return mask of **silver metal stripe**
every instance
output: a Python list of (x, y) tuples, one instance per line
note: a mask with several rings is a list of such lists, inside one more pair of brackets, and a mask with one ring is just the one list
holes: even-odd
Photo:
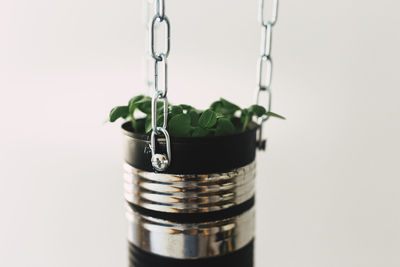
[(238, 250), (248, 244), (254, 237), (254, 232), (255, 216), (253, 208), (238, 216), (218, 221), (194, 224), (180, 224), (171, 222), (142, 215), (135, 212), (127, 205), (127, 216), (129, 223), (129, 227), (128, 238), (131, 243), (148, 252), (167, 257), (182, 259), (192, 259), (208, 257), (219, 256)]
[(156, 173), (144, 171), (134, 168), (126, 163), (124, 166), (124, 194), (127, 201), (145, 208), (157, 211), (179, 213), (190, 213), (216, 211), (228, 208), (232, 206), (240, 204), (248, 200), (254, 195), (256, 167), (255, 161), (247, 166), (233, 170), (229, 172), (200, 175), (180, 175)]

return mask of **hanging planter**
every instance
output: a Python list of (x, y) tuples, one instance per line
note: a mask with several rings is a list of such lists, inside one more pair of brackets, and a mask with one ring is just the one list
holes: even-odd
[[(110, 121), (113, 122), (120, 118), (128, 120), (122, 125), (125, 138), (124, 193), (127, 204), (129, 252), (130, 267), (200, 267), (208, 266), (253, 267), (255, 168), (256, 149), (265, 149), (265, 141), (262, 137), (262, 124), (271, 117), (285, 118), (271, 111), (271, 86), (272, 63), (270, 55), (271, 47), (271, 30), (276, 21), (278, 0), (274, 1), (274, 13), (271, 21), (265, 21), (263, 17), (264, 1), (260, 1), (260, 17), (263, 31), (262, 50), (259, 62), (259, 84), (257, 92), (257, 104), (243, 109), (223, 98), (213, 103), (205, 110), (199, 110), (189, 105), (173, 105), (167, 101), (167, 60), (170, 49), (170, 22), (165, 13), (165, 0), (156, 0), (155, 5), (155, 15), (151, 20), (149, 29), (150, 41), (150, 53), (154, 63), (154, 94), (152, 98), (141, 95), (132, 98), (126, 106), (118, 106), (110, 112)], [(156, 52), (155, 39), (156, 31), (161, 26), (165, 26), (165, 51)], [(264, 91), (268, 97), (267, 109), (258, 105), (260, 96)]]
[[(127, 214), (129, 225), (130, 258), (132, 266), (205, 266), (252, 266), (253, 258), (254, 214), (254, 181), (255, 177), (256, 125), (252, 125), (250, 130), (243, 133), (229, 136), (192, 138), (171, 138), (171, 149), (173, 156), (171, 164), (165, 173), (155, 173), (151, 163), (150, 137), (136, 134), (129, 130), (130, 124), (126, 122), (123, 126), (125, 136), (125, 197), (128, 203)], [(164, 139), (158, 139), (160, 153), (167, 153)]]
[[(207, 110), (198, 110), (188, 105), (160, 105), (157, 109), (157, 101), (141, 94), (131, 99), (128, 106), (120, 106), (113, 109), (110, 114), (110, 122), (125, 117), (128, 121), (121, 125), (125, 136), (124, 194), (127, 201), (127, 217), (129, 221), (129, 241), (131, 266), (205, 266), (229, 266), (236, 267), (253, 265), (255, 163), (256, 149), (262, 147), (257, 132), (261, 127), (252, 120), (267, 116), (282, 117), (257, 105), (244, 109), (224, 99), (217, 100)], [(152, 125), (153, 118), (161, 118), (156, 124), (157, 134)], [(164, 124), (165, 117), (165, 130), (159, 126)]]

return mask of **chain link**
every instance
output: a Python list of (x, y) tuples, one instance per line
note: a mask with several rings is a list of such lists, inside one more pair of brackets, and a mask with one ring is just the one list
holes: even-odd
[(158, 17), (162, 20), (160, 21), (164, 20), (165, 16), (165, 1), (163, 0), (156, 0), (156, 10), (155, 8), (156, 16)]
[(158, 101), (162, 102), (163, 106), (163, 123), (162, 128), (166, 129), (167, 125), (168, 115), (168, 101), (167, 97), (163, 97), (161, 92), (156, 92), (152, 99), (151, 109), (152, 121), (152, 130), (158, 134), (159, 133), (157, 123), (158, 119), (157, 114), (157, 104), (160, 102)]
[(260, 0), (259, 13), (259, 20), (262, 26), (267, 26), (265, 25), (269, 24), (273, 26), (276, 24), (278, 16), (278, 10), (279, 0), (272, 0), (273, 2), (272, 12), (272, 16), (271, 20), (265, 20), (265, 16), (264, 12), (265, 6), (265, 0)]
[[(150, 144), (152, 155), (151, 161), (154, 169), (158, 171), (165, 171), (171, 162), (171, 150), (169, 134), (167, 130), (168, 110), (168, 103), (167, 94), (168, 90), (167, 81), (167, 60), (170, 50), (170, 23), (168, 18), (165, 14), (165, 0), (156, 0), (155, 5), (155, 15), (152, 20), (150, 26), (150, 50), (154, 63), (154, 80), (153, 84), (154, 88), (154, 94), (152, 98), (152, 108), (151, 106), (152, 123), (151, 144)], [(165, 34), (164, 39), (165, 47), (165, 51), (157, 51), (156, 44), (156, 38), (157, 32), (160, 28), (161, 24), (165, 24)], [(157, 137), (163, 135), (164, 135), (167, 155), (156, 153), (157, 142)], [(159, 101), (163, 103), (163, 123), (162, 127), (158, 127), (157, 123), (158, 119), (157, 115)], [(163, 87), (160, 91), (160, 80), (161, 72), (159, 66), (160, 64), (164, 73)]]
[[(154, 86), (155, 92), (160, 93), (162, 97), (166, 97), (167, 96), (168, 88), (168, 80), (167, 73), (168, 67), (167, 58), (165, 54), (161, 53), (160, 56), (161, 60), (160, 61), (156, 60), (154, 62)], [(163, 77), (163, 89), (160, 90), (159, 85), (160, 85), (159, 81), (160, 77), (159, 73), (160, 75), (159, 65), (162, 64), (164, 74)]]
[[(144, 89), (145, 87), (148, 94), (153, 88), (153, 59), (151, 55), (150, 48), (150, 39), (152, 38), (144, 38), (146, 39), (145, 44), (145, 55), (143, 60), (144, 70), (143, 76), (144, 80)], [(143, 21), (145, 25), (145, 32), (146, 36), (149, 36), (151, 26), (151, 22), (153, 18), (154, 14), (154, 0), (144, 0), (143, 3)]]
[[(266, 109), (269, 113), (271, 111), (272, 97), (271, 87), (272, 79), (272, 69), (273, 67), (271, 54), (272, 42), (272, 27), (276, 24), (278, 16), (278, 8), (279, 0), (272, 0), (273, 2), (272, 15), (271, 19), (265, 19), (264, 8), (265, 10), (265, 0), (260, 0), (259, 5), (259, 22), (261, 25), (261, 48), (260, 57), (258, 63), (258, 71), (257, 75), (258, 81), (258, 87), (256, 93), (256, 104), (259, 105), (261, 98), (261, 94), (265, 93), (267, 97), (267, 104)], [(262, 136), (262, 131), (263, 123), (268, 120), (271, 116), (267, 115), (260, 118), (259, 122), (260, 126), (258, 143), (260, 149), (265, 149), (265, 141)]]
[[(167, 57), (169, 56), (170, 48), (170, 23), (168, 17), (164, 16), (163, 18), (158, 16), (159, 15), (155, 15), (152, 20), (150, 30), (150, 38), (151, 52), (153, 59), (158, 60), (156, 61), (161, 61), (161, 54), (164, 54), (166, 58)], [(165, 45), (165, 50), (166, 51), (157, 53), (156, 48), (156, 35), (157, 29), (159, 29), (161, 25), (161, 24), (165, 24), (165, 32), (166, 34), (164, 39)]]
[(271, 57), (266, 55), (262, 55), (259, 60), (259, 65), (258, 76), (259, 74), (258, 81), (258, 86), (259, 90), (257, 91), (268, 91), (270, 88), (272, 80), (272, 61)]

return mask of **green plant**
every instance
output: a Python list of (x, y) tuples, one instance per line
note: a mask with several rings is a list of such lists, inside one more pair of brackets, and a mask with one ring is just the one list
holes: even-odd
[[(167, 129), (171, 136), (180, 137), (192, 137), (221, 136), (244, 132), (247, 128), (250, 122), (255, 118), (259, 118), (263, 116), (269, 116), (284, 119), (284, 117), (272, 112), (268, 112), (264, 107), (258, 105), (254, 105), (244, 109), (222, 98), (212, 103), (209, 108), (203, 111), (186, 104), (176, 105), (168, 104), (168, 122)], [(151, 120), (151, 98), (143, 95), (139, 95), (131, 98), (127, 106), (118, 106), (112, 109), (109, 116), (109, 121), (114, 122), (120, 118), (127, 119), (131, 121), (134, 132), (144, 134), (148, 134), (152, 131)], [(163, 122), (163, 107), (161, 102), (157, 102), (157, 125), (161, 126)]]

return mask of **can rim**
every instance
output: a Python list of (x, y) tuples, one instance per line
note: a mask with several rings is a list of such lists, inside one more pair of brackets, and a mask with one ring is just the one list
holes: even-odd
[[(224, 172), (245, 166), (254, 161), (257, 147), (257, 129), (260, 127), (255, 123), (251, 123), (249, 129), (244, 132), (230, 135), (222, 136), (183, 138), (171, 137), (170, 145), (172, 154), (169, 167), (162, 173), (179, 174), (207, 174), (217, 172)], [(123, 133), (125, 134), (125, 161), (133, 167), (141, 170), (155, 172), (151, 163), (152, 154), (150, 147), (150, 136), (141, 134), (134, 133), (130, 122), (126, 122), (122, 126)], [(157, 149), (158, 153), (167, 154), (165, 138), (157, 138)]]

